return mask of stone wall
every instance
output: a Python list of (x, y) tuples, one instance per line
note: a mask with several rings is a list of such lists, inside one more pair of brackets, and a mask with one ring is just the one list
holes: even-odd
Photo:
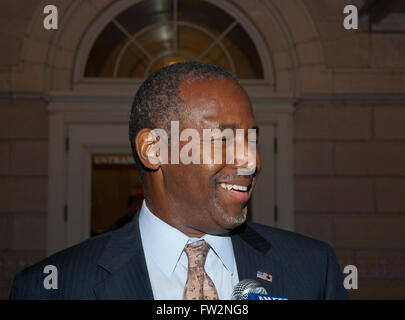
[(12, 280), (16, 272), (36, 262), (45, 257), (47, 214), (47, 199), (48, 121), (45, 103), (38, 98), (15, 99), (3, 97), (0, 102), (0, 298), (7, 298)]
[[(342, 267), (349, 264), (357, 266), (359, 273), (359, 291), (351, 290), (352, 298), (405, 298), (405, 232), (405, 143), (403, 125), (405, 118), (405, 105), (386, 106), (373, 104), (355, 105), (338, 105), (334, 104), (310, 105), (306, 104), (298, 106), (295, 118), (295, 152), (295, 195), (296, 227), (297, 231), (328, 242), (334, 247)], [(394, 290), (390, 289), (392, 283), (395, 283)]]

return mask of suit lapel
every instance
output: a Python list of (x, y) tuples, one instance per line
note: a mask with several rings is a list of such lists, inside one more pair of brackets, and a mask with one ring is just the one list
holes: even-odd
[[(127, 225), (111, 234), (111, 237), (98, 262), (99, 266), (108, 271), (109, 275), (93, 288), (97, 299), (130, 299), (139, 300), (146, 299), (153, 300), (153, 295), (141, 241), (139, 226), (139, 211)], [(248, 279), (253, 279), (259, 281), (266, 289), (269, 294), (283, 296), (284, 292), (282, 267), (276, 260), (271, 253), (271, 244), (247, 224), (244, 225), (232, 232), (231, 236), (238, 273), (239, 280)], [(257, 278), (258, 270), (272, 275), (272, 282)]]
[[(268, 294), (280, 296), (284, 296), (283, 275), (282, 266), (275, 260), (271, 253), (272, 248), (270, 243), (249, 226), (249, 224), (245, 224), (233, 232), (231, 235), (238, 272), (239, 280), (250, 279), (259, 281), (266, 289)], [(257, 272), (261, 271), (273, 276), (272, 277), (272, 282), (257, 278)]]
[(153, 294), (150, 282), (142, 246), (139, 228), (139, 210), (130, 223), (118, 230), (112, 233), (111, 238), (97, 264), (109, 272), (109, 274), (104, 280), (94, 287), (94, 291), (98, 299), (153, 299)]

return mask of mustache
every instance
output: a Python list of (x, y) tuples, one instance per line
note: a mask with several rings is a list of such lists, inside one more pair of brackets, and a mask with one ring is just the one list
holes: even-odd
[(231, 181), (235, 179), (245, 179), (251, 181), (253, 180), (254, 176), (253, 174), (247, 175), (229, 174), (221, 175), (217, 174), (214, 178), (213, 181), (216, 183), (220, 181)]

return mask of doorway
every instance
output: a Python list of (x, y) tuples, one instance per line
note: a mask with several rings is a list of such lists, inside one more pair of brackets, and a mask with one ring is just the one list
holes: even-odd
[(97, 153), (92, 155), (91, 190), (91, 226), (90, 235), (95, 236), (114, 229), (121, 227), (130, 221), (136, 211), (141, 207), (144, 197), (141, 180), (133, 159), (132, 154), (101, 154)]

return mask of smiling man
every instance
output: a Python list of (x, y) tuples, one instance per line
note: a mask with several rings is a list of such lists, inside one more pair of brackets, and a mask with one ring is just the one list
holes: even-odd
[[(293, 233), (253, 223), (246, 223), (247, 204), (255, 185), (262, 163), (249, 132), (255, 132), (258, 138), (257, 127), (249, 98), (234, 76), (218, 66), (196, 62), (186, 62), (172, 65), (159, 70), (146, 79), (136, 94), (130, 118), (130, 142), (143, 183), (145, 198), (142, 207), (132, 221), (122, 228), (91, 239), (54, 255), (18, 274), (15, 278), (11, 294), (12, 299), (179, 299), (230, 299), (235, 285), (242, 279), (256, 279), (270, 294), (291, 299), (347, 299), (340, 269), (332, 249), (328, 244)], [(194, 141), (205, 142), (189, 150), (198, 154), (195, 162), (182, 161), (190, 152), (181, 153), (191, 140), (181, 136), (174, 144), (171, 127), (172, 122), (177, 120), (179, 133), (192, 128)], [(47, 265), (55, 265), (58, 271), (58, 289), (45, 289), (43, 269)], [(154, 129), (160, 129), (167, 133), (167, 140), (151, 137)], [(228, 134), (207, 136), (203, 132), (208, 129)], [(166, 160), (164, 150), (155, 146), (162, 143), (168, 145)], [(234, 155), (233, 161), (226, 161), (226, 153), (232, 151)], [(220, 145), (220, 161), (215, 161), (215, 155)], [(239, 138), (239, 149), (235, 138), (236, 132), (243, 133)]]
[[(154, 160), (158, 151), (153, 148), (153, 142), (149, 137), (150, 128), (144, 128), (145, 124), (137, 122), (136, 116), (142, 112), (135, 105), (132, 118), (135, 123), (135, 127), (131, 132), (135, 157), (143, 176), (146, 204), (151, 212), (170, 225), (190, 237), (198, 238), (206, 234), (215, 234), (221, 235), (230, 231), (244, 222), (246, 217), (246, 206), (260, 170), (260, 158), (255, 154), (249, 153), (250, 157), (255, 157), (256, 170), (250, 175), (238, 175), (237, 170), (248, 165), (249, 159), (241, 159), (245, 154), (237, 155), (232, 163), (226, 165), (225, 156), (218, 165), (212, 160), (215, 155), (214, 141), (222, 136), (211, 136), (212, 140), (204, 143), (208, 145), (212, 143), (211, 164), (207, 164), (203, 161), (199, 164), (185, 164), (180, 160), (178, 164), (164, 164)], [(245, 131), (246, 141), (248, 129), (257, 128), (249, 99), (239, 85), (231, 78), (197, 79), (193, 81), (193, 75), (188, 75), (184, 83), (179, 84), (178, 97), (183, 101), (171, 107), (181, 109), (180, 123), (179, 128), (180, 132), (192, 128), (203, 138), (203, 130), (227, 129), (236, 127)], [(169, 133), (168, 123), (164, 123), (159, 119), (149, 127), (162, 126)], [(170, 148), (169, 152), (178, 152), (187, 142), (183, 141), (175, 148)], [(158, 74), (152, 82), (153, 86), (160, 87), (156, 82), (161, 81)], [(176, 65), (177, 69), (184, 68), (194, 66), (193, 64)], [(222, 151), (228, 151), (234, 144), (227, 148), (224, 142)], [(210, 66), (212, 73), (220, 68)], [(172, 68), (161, 72), (166, 73), (176, 69)], [(143, 127), (139, 132), (135, 129)], [(173, 158), (170, 153), (168, 159)], [(234, 186), (228, 190), (227, 186)], [(200, 152), (202, 158), (204, 152)]]

